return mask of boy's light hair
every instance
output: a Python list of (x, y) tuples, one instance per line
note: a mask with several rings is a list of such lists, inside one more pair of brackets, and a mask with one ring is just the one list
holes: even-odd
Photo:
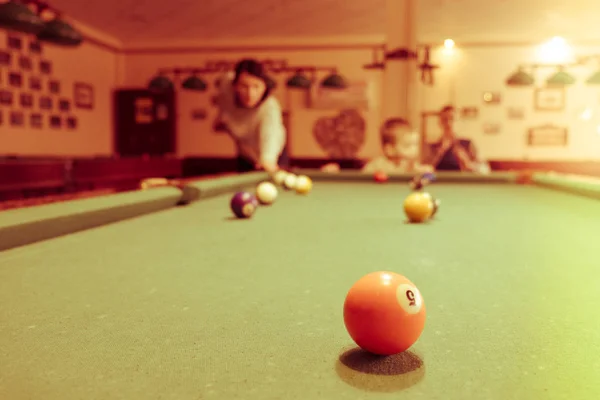
[(388, 118), (382, 125), (380, 130), (381, 140), (382, 146), (388, 145), (395, 145), (397, 140), (396, 134), (393, 131), (394, 128), (405, 126), (405, 127), (409, 127), (409, 124), (407, 120), (402, 118)]

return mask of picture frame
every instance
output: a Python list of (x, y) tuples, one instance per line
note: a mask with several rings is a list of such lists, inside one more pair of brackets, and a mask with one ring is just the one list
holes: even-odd
[(490, 105), (497, 105), (501, 104), (502, 100), (502, 96), (500, 92), (494, 91), (487, 91), (482, 94), (482, 99), (485, 104)]
[(556, 112), (565, 110), (566, 96), (566, 92), (564, 87), (560, 86), (550, 86), (538, 88), (534, 91), (534, 109), (537, 111), (552, 111)]
[(94, 90), (92, 85), (85, 83), (79, 82), (74, 83), (74, 93), (73, 102), (75, 106), (80, 109), (86, 109), (91, 110), (94, 106)]
[(473, 106), (474, 107), (464, 107), (460, 109), (460, 115), (461, 119), (466, 120), (472, 120), (477, 119), (477, 118), (479, 114), (479, 110), (478, 108)]
[(501, 133), (501, 125), (500, 123), (492, 122), (487, 122), (483, 124), (483, 133), (487, 135), (497, 135)]
[(514, 107), (509, 107), (507, 110), (507, 118), (510, 120), (523, 120), (525, 117), (525, 109), (524, 107), (520, 107), (512, 106)]
[(527, 133), (527, 145), (530, 147), (566, 147), (568, 144), (568, 128), (550, 124), (546, 124), (539, 126), (530, 128)]

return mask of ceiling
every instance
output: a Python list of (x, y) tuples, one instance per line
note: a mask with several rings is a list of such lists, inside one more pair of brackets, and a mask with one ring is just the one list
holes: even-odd
[[(338, 36), (385, 35), (386, 2), (391, 0), (152, 0), (113, 0), (93, 1), (71, 0), (51, 0), (51, 4), (80, 22), (113, 36), (126, 43), (174, 40), (215, 40), (219, 39), (280, 38)], [(440, 41), (448, 37), (461, 41), (538, 41), (557, 34), (572, 40), (600, 40), (600, 32), (597, 28), (597, 16), (600, 11), (600, 3), (596, 0), (415, 0), (419, 8), (417, 25), (419, 41)]]

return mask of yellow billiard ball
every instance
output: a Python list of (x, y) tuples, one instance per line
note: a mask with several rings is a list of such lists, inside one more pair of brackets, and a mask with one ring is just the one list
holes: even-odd
[(311, 179), (307, 176), (303, 175), (297, 176), (295, 188), (297, 193), (300, 194), (308, 194), (312, 189), (313, 184)]
[(404, 200), (404, 211), (409, 221), (415, 223), (421, 223), (427, 221), (432, 216), (434, 209), (434, 203), (432, 197), (427, 193), (417, 192), (413, 192)]

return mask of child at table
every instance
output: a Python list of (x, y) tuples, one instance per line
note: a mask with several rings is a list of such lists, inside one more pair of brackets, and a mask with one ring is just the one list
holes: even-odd
[(367, 173), (383, 172), (388, 173), (416, 173), (433, 172), (433, 166), (421, 164), (419, 160), (420, 148), (420, 135), (416, 132), (412, 130), (409, 124), (405, 119), (399, 118), (392, 118), (385, 121), (380, 131), (382, 150), (382, 155), (374, 158), (366, 163), (361, 170)]

